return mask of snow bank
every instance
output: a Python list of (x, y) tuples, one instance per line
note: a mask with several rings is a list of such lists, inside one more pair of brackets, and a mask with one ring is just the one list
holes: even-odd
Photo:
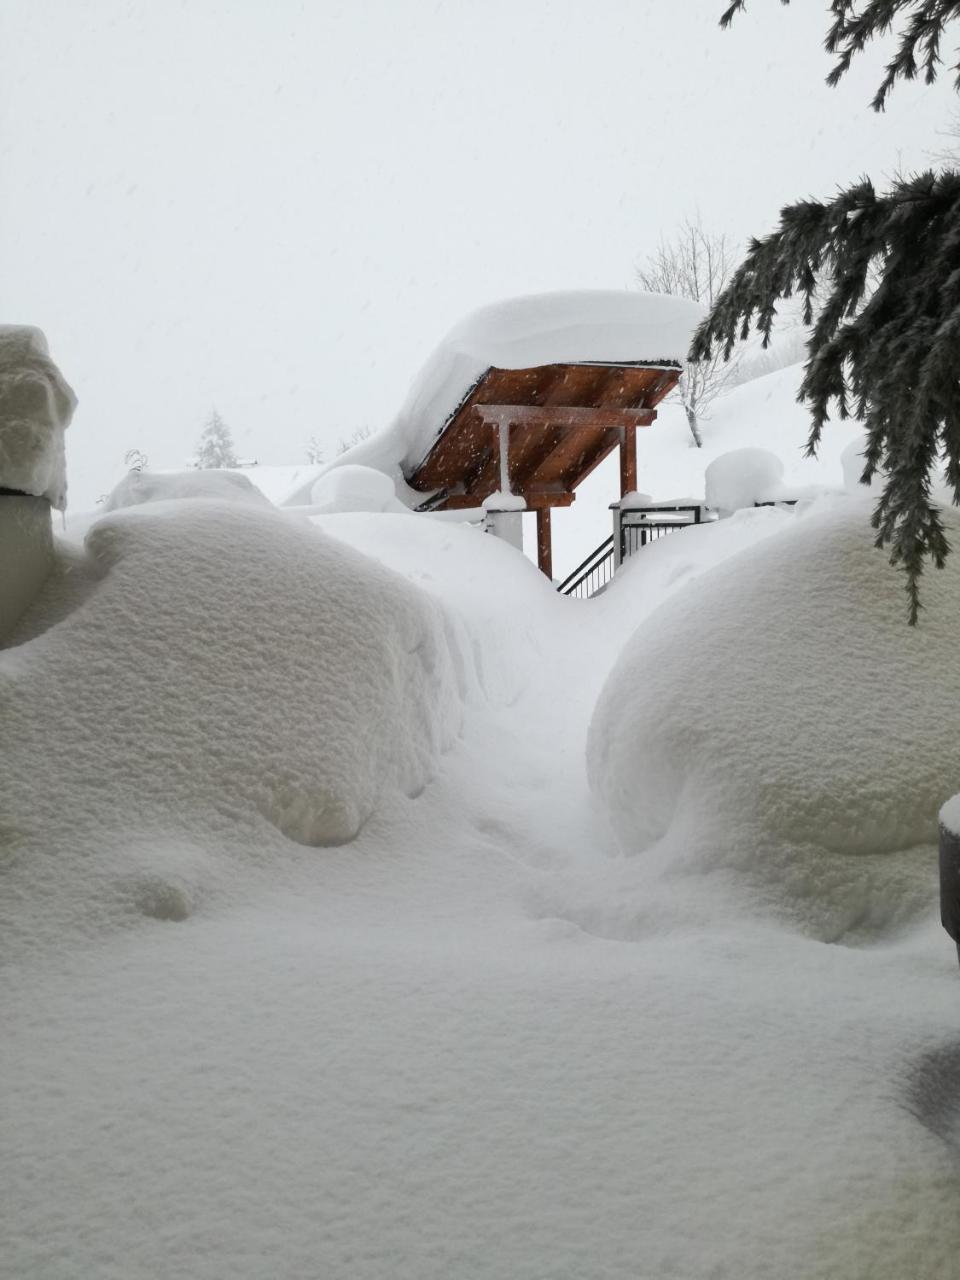
[(55, 508), (63, 510), (66, 504), (66, 484), (64, 434), (76, 406), (76, 397), (50, 358), (45, 337), (39, 329), (23, 326), (0, 325), (0, 486), (30, 495), (46, 497)]
[[(588, 737), (589, 782), (605, 805), (624, 852), (641, 856), (650, 870), (732, 874), (751, 885), (769, 910), (782, 912), (826, 939), (880, 928), (932, 907), (936, 891), (932, 877), (938, 812), (960, 778), (960, 740), (950, 727), (960, 721), (960, 664), (954, 635), (960, 604), (960, 562), (924, 576), (924, 611), (919, 629), (906, 626), (902, 579), (872, 546), (869, 497), (824, 499), (790, 519), (783, 532), (741, 553), (659, 608), (625, 648), (599, 699)], [(953, 540), (960, 525), (957, 512), (944, 513)]]
[(288, 516), (244, 504), (173, 502), (131, 508), (102, 519), (86, 536), (87, 555), (102, 579), (83, 604), (38, 637), (0, 654), (0, 719), (4, 767), (0, 776), (1, 841), (9, 857), (2, 932), (9, 938), (24, 933), (55, 947), (75, 927), (98, 929), (133, 912), (164, 916), (188, 913), (206, 885), (239, 874), (243, 864), (270, 863), (299, 846), (322, 846), (350, 840), (385, 796), (418, 794), (459, 727), (460, 685), (452, 631), (439, 605), (388, 570)]
[(563, 362), (622, 362), (679, 363), (685, 358), (694, 329), (703, 315), (700, 306), (685, 299), (627, 291), (583, 291), (550, 293), (515, 298), (482, 308), (467, 316), (450, 331), (418, 375), (396, 419), (387, 430), (347, 451), (331, 467), (355, 463), (374, 467), (394, 477), (417, 466), (472, 387), (488, 368), (524, 368)]
[(103, 512), (109, 512), (142, 504), (175, 499), (211, 499), (247, 502), (263, 506), (267, 505), (267, 499), (243, 472), (219, 469), (193, 469), (180, 472), (165, 472), (131, 471), (113, 489), (103, 504)]
[(407, 508), (397, 499), (394, 482), (382, 472), (371, 467), (348, 465), (331, 470), (320, 476), (312, 486), (310, 497), (312, 505), (320, 512), (346, 512), (350, 511), (369, 512), (406, 512)]
[(781, 494), (784, 469), (781, 460), (768, 450), (757, 448), (743, 448), (722, 455), (707, 465), (704, 477), (705, 497), (706, 505), (724, 516), (742, 508), (751, 507), (763, 502), (774, 501)]

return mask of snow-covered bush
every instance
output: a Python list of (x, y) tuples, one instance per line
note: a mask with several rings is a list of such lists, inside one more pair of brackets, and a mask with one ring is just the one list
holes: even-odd
[(86, 548), (101, 578), (82, 605), (40, 636), (0, 654), (1, 851), (9, 857), (2, 934), (32, 933), (37, 941), (132, 909), (165, 916), (185, 914), (207, 883), (230, 878), (243, 865), (269, 864), (300, 845), (319, 846), (350, 841), (384, 796), (418, 793), (460, 725), (460, 689), (451, 631), (440, 605), (390, 571), (299, 521), (267, 509), (232, 503), (172, 502), (122, 511), (101, 520), (87, 535)]
[(408, 509), (397, 498), (394, 482), (388, 475), (371, 467), (350, 464), (334, 468), (317, 477), (311, 491), (311, 502), (322, 512), (384, 512), (389, 511), (404, 512)]
[(783, 464), (778, 456), (763, 448), (741, 448), (721, 455), (708, 465), (705, 472), (705, 500), (707, 506), (723, 515), (728, 515), (737, 510), (764, 502), (774, 501), (780, 494), (784, 472)]
[(227, 470), (200, 469), (191, 471), (156, 473), (132, 469), (115, 487), (104, 501), (103, 510), (108, 512), (147, 503), (185, 498), (198, 499), (234, 500), (266, 506), (268, 501), (245, 474)]
[[(960, 567), (929, 574), (920, 628), (904, 625), (897, 577), (873, 545), (868, 518), (870, 498), (824, 499), (793, 518), (786, 530), (735, 556), (655, 611), (627, 646), (610, 675), (593, 715), (588, 744), (588, 771), (626, 853), (642, 858), (655, 873), (682, 870), (711, 877), (712, 893), (733, 874), (760, 894), (770, 912), (783, 912), (824, 938), (871, 930), (933, 906), (937, 813), (960, 779), (960, 658), (956, 644), (956, 620), (960, 613)], [(943, 512), (955, 537), (960, 524), (957, 513)]]

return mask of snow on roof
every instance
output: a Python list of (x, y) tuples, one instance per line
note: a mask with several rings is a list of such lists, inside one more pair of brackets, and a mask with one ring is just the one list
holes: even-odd
[(682, 298), (636, 292), (597, 290), (549, 293), (513, 298), (473, 311), (450, 331), (418, 374), (398, 415), (386, 430), (348, 451), (331, 466), (349, 462), (375, 467), (399, 478), (397, 472), (409, 472), (420, 463), (451, 416), (488, 367), (515, 369), (558, 363), (679, 364), (685, 359), (692, 333), (702, 316), (700, 305)]
[(0, 487), (46, 498), (61, 511), (66, 505), (66, 481), (63, 433), (76, 407), (76, 397), (49, 356), (46, 338), (40, 330), (30, 326), (0, 325)]

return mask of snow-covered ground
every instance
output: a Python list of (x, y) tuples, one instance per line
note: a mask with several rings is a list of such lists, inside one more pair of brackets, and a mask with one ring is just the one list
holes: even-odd
[[(1, 659), (3, 928), (0, 1274), (13, 1280), (342, 1278), (346, 1280), (770, 1280), (948, 1280), (960, 1249), (960, 1060), (956, 955), (936, 921), (936, 809), (959, 785), (960, 671), (950, 628), (960, 602), (960, 562), (925, 580), (928, 608), (918, 631), (905, 627), (901, 582), (870, 547), (867, 498), (837, 495), (787, 509), (753, 509), (645, 548), (601, 598), (565, 600), (513, 548), (459, 524), (392, 511), (310, 515), (220, 498), (165, 499), (160, 491), (95, 523), (83, 546), (62, 544), (59, 571)], [(695, 477), (678, 469), (662, 482), (684, 491)]]

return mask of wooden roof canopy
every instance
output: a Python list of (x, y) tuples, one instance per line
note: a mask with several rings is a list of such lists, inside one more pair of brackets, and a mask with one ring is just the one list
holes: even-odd
[(576, 487), (618, 446), (621, 451), (621, 496), (636, 489), (636, 428), (650, 425), (656, 417), (656, 406), (677, 383), (682, 369), (677, 362), (620, 363), (587, 362), (550, 364), (522, 369), (488, 368), (464, 397), (421, 462), (405, 477), (413, 489), (430, 494), (419, 510), (446, 510), (479, 506), (496, 491), (506, 491), (523, 498), (527, 510), (537, 510), (541, 568), (550, 576), (549, 515), (551, 507), (571, 505)]

